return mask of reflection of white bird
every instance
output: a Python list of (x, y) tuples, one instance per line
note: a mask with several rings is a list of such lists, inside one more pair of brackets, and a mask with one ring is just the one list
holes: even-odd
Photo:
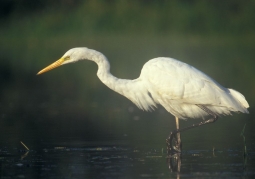
[[(106, 57), (101, 53), (97, 51), (83, 47), (84, 48), (73, 48), (68, 51), (57, 61), (37, 73), (40, 74), (62, 65), (81, 60), (90, 60), (95, 62), (98, 66), (97, 76), (106, 86), (129, 99), (141, 109), (148, 111), (157, 107), (157, 103), (161, 105), (170, 113), (176, 117), (177, 130), (173, 131), (167, 141), (169, 147), (168, 149), (170, 152), (175, 150), (172, 145), (172, 138), (176, 139), (176, 150), (181, 150), (180, 132), (190, 128), (215, 121), (219, 115), (229, 115), (232, 111), (237, 112), (248, 113), (247, 109), (249, 106), (243, 95), (235, 90), (225, 88), (208, 76), (195, 68), (189, 65), (174, 59), (162, 57), (152, 59), (146, 63), (143, 67), (139, 78), (133, 80), (119, 79), (113, 76), (110, 72), (110, 65)], [(208, 115), (214, 119), (204, 120), (200, 123), (184, 129), (179, 129), (179, 123), (178, 119), (195, 118), (204, 118)]]

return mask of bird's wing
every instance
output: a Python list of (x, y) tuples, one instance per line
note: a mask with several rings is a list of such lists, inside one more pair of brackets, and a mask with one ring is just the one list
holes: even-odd
[(163, 57), (151, 60), (145, 64), (141, 74), (141, 78), (146, 78), (153, 87), (153, 90), (157, 92), (159, 96), (166, 100), (171, 100), (171, 102), (193, 104), (219, 105), (223, 102), (222, 98), (225, 94), (227, 89), (218, 84), (216, 81), (211, 78), (195, 68), (185, 63), (169, 58), (161, 58)]

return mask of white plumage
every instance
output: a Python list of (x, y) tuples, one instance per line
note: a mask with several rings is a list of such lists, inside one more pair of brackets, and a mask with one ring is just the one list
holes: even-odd
[(133, 80), (119, 79), (113, 76), (110, 72), (110, 65), (106, 57), (101, 53), (97, 51), (83, 47), (71, 49), (64, 54), (62, 58), (39, 72), (38, 74), (41, 74), (58, 66), (81, 60), (90, 60), (96, 62), (98, 66), (98, 70), (97, 75), (102, 82), (111, 89), (126, 97), (134, 103), (139, 108), (147, 111), (156, 108), (158, 104), (162, 105), (166, 110), (176, 117), (181, 119), (190, 118), (203, 118), (209, 114), (204, 111), (196, 105), (202, 105), (204, 106), (217, 115), (227, 115), (233, 112), (249, 113), (247, 109), (249, 106), (243, 95), (235, 90), (225, 88), (204, 73), (189, 65), (180, 61), (171, 58), (161, 57), (155, 58), (144, 64), (139, 78)]
[(199, 118), (208, 115), (205, 111), (198, 107), (197, 104), (203, 105), (213, 112), (218, 115), (223, 114), (230, 114), (230, 111), (248, 113), (247, 109), (249, 106), (242, 94), (234, 90), (225, 88), (223, 87), (214, 80), (205, 74), (193, 67), (189, 65), (171, 58), (160, 57), (151, 60), (146, 63), (143, 68), (140, 77), (137, 79), (142, 79), (148, 90), (151, 94), (156, 103), (160, 104), (169, 112), (175, 116), (182, 119), (187, 118)]

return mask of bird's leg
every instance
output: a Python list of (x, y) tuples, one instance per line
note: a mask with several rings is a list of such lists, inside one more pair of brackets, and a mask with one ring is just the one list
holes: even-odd
[[(177, 177), (179, 173), (180, 175), (181, 167), (181, 153), (175, 153), (177, 154), (174, 154), (170, 157), (167, 158), (168, 169), (169, 168), (171, 172), (177, 172)], [(177, 178), (179, 178), (178, 176)]]
[[(178, 144), (177, 134), (180, 133), (180, 129), (172, 131), (171, 132), (169, 136), (166, 140), (167, 146), (167, 151), (168, 155), (171, 155), (176, 153), (180, 153), (181, 151), (181, 149)], [(173, 146), (173, 138), (175, 142), (174, 147)]]
[[(181, 139), (180, 132), (178, 132), (174, 135), (175, 143), (175, 147), (174, 145), (175, 150), (180, 152), (181, 150), (181, 146), (182, 148), (181, 143)], [(176, 116), (175, 118), (176, 122), (176, 130), (178, 131), (180, 129), (179, 124), (179, 120)]]
[[(176, 130), (172, 131), (170, 134), (169, 138), (166, 140), (167, 144), (167, 148), (168, 154), (173, 153), (177, 153), (181, 152), (181, 147), (182, 147), (180, 134), (179, 130), (180, 132), (179, 124), (179, 120), (176, 116), (175, 118), (176, 122)], [(173, 138), (174, 140), (174, 146), (173, 143)]]
[[(200, 108), (213, 117), (213, 118), (206, 120), (203, 121), (199, 123), (191, 125), (191, 126), (180, 129), (178, 128), (170, 133), (170, 134), (167, 140), (166, 139), (167, 145), (167, 147), (168, 155), (172, 155), (170, 154), (181, 152), (181, 142), (179, 138), (180, 144), (180, 148), (178, 148), (174, 149), (172, 144), (172, 140), (175, 139), (175, 142), (176, 140), (178, 145), (178, 138), (177, 134), (181, 134), (179, 133), (196, 127), (202, 126), (202, 125), (211, 123), (215, 122), (218, 118), (218, 116), (210, 110), (204, 106), (202, 105), (196, 105)], [(180, 135), (179, 136), (180, 138)]]
[[(180, 132), (178, 132), (177, 134), (176, 132), (177, 144), (175, 147), (180, 151), (181, 151), (181, 139)], [(175, 116), (176, 122), (176, 130), (177, 130), (181, 129), (179, 127), (179, 119), (176, 117)]]

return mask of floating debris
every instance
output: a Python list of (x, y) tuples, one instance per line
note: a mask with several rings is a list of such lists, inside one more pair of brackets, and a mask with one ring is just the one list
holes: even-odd
[(58, 146), (60, 147), (54, 147), (54, 149), (59, 150), (67, 149), (65, 148), (67, 147), (62, 147)]

